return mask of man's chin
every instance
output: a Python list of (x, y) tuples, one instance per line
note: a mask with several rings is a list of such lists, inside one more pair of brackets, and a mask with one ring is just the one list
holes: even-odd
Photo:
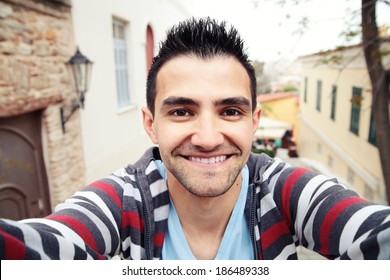
[[(227, 193), (231, 188), (234, 184), (235, 181), (232, 183), (228, 181), (224, 182), (220, 179), (215, 178), (213, 179), (208, 179), (200, 180), (196, 182), (182, 182), (183, 187), (189, 192), (193, 195), (202, 198), (214, 198), (219, 197)], [(204, 187), (199, 187), (199, 186), (203, 186)], [(224, 177), (225, 179), (226, 181), (226, 177)], [(196, 176), (195, 174), (194, 177)]]

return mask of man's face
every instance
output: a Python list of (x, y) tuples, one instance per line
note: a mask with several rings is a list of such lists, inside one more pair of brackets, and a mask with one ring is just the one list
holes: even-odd
[(143, 108), (144, 126), (153, 142), (159, 145), (162, 159), (167, 169), (169, 186), (181, 186), (194, 195), (201, 197), (217, 197), (228, 191), (233, 184), (241, 182), (241, 172), (249, 156), (254, 132), (257, 127), (260, 114), (260, 110), (252, 111), (250, 84), (249, 78), (245, 69), (238, 61), (231, 57), (225, 57), (219, 56), (206, 60), (194, 57), (180, 56), (169, 61), (162, 66), (157, 76), (157, 86), (154, 117), (147, 108)]

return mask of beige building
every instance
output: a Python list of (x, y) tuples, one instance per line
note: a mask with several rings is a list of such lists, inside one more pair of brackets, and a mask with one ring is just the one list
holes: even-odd
[(337, 176), (339, 180), (370, 200), (385, 203), (384, 194), (384, 184), (378, 152), (375, 142), (374, 124), (371, 115), (371, 103), (372, 97), (370, 83), (361, 45), (348, 47), (339, 51), (332, 51), (305, 56), (300, 58), (302, 65), (302, 85), (300, 93), (300, 121), (298, 153), (303, 158), (311, 159), (312, 164), (322, 171)]

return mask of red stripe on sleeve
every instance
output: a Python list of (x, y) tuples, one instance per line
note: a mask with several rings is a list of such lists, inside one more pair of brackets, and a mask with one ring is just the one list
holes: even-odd
[(121, 210), (122, 208), (122, 204), (120, 199), (113, 186), (109, 184), (102, 181), (99, 181), (92, 183), (90, 186), (94, 187), (106, 193), (115, 203)]
[(46, 218), (49, 219), (57, 221), (62, 223), (65, 224), (72, 229), (83, 239), (85, 243), (89, 246), (96, 252), (97, 252), (97, 245), (92, 233), (89, 230), (83, 223), (76, 219), (72, 217), (63, 215), (55, 214), (50, 215)]
[(121, 227), (122, 229), (126, 227), (127, 226), (140, 230), (142, 233), (144, 230), (144, 220), (141, 219), (138, 213), (134, 212), (122, 212), (122, 222)]
[(262, 246), (263, 250), (267, 249), (270, 246), (282, 236), (290, 232), (284, 220), (280, 222), (273, 225), (268, 229), (265, 232), (261, 233), (261, 238)]
[(321, 245), (320, 252), (325, 255), (329, 255), (329, 247), (330, 235), (331, 229), (334, 223), (341, 213), (347, 209), (349, 207), (353, 205), (361, 202), (365, 202), (365, 200), (359, 197), (349, 197), (339, 202), (332, 207), (325, 216), (321, 226), (320, 233), (320, 243)]
[(292, 191), (296, 183), (301, 176), (307, 172), (308, 172), (308, 170), (303, 168), (298, 168), (288, 177), (284, 185), (283, 184), (282, 197), (282, 211), (283, 217), (288, 223), (291, 227), (290, 203)]
[(3, 232), (0, 234), (2, 235), (4, 239), (5, 255), (5, 259), (12, 260), (20, 260), (25, 259), (26, 249), (25, 245), (19, 240), (13, 236), (7, 233)]
[(154, 245), (157, 247), (162, 247), (164, 242), (165, 234), (166, 233), (156, 233), (154, 236)]

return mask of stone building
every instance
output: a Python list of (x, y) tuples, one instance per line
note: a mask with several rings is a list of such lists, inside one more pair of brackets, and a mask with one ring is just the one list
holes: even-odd
[(53, 207), (80, 188), (85, 184), (83, 149), (81, 136), (79, 111), (75, 113), (66, 124), (67, 132), (63, 134), (60, 118), (59, 108), (75, 97), (75, 91), (70, 81), (70, 76), (66, 69), (65, 63), (75, 52), (70, 0), (1, 0), (0, 5), (0, 216), (15, 219), (42, 216), (51, 212)]

